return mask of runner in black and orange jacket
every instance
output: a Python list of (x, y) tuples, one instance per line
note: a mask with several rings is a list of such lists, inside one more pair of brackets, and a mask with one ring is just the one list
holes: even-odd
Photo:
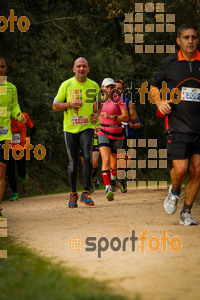
[(159, 95), (158, 90), (162, 88), (163, 83), (167, 83), (167, 86), (170, 90), (170, 98), (165, 95), (163, 99), (159, 99), (156, 104), (160, 113), (164, 114), (165, 118), (165, 129), (168, 136), (167, 150), (168, 154), (168, 159), (172, 160), (173, 166), (170, 174), (172, 183), (170, 187), (169, 193), (164, 203), (164, 207), (168, 214), (173, 214), (176, 212), (178, 199), (181, 189), (181, 183), (186, 179), (188, 167), (190, 172), (190, 176), (185, 190), (186, 194), (184, 205), (180, 215), (180, 224), (187, 225), (196, 225), (197, 223), (191, 216), (190, 211), (200, 188), (200, 98), (200, 52), (196, 50), (199, 42), (199, 36), (197, 27), (191, 24), (184, 24), (178, 28), (177, 44), (180, 46), (180, 51), (176, 54), (170, 56), (163, 60), (159, 70), (151, 82), (151, 88), (150, 93)]

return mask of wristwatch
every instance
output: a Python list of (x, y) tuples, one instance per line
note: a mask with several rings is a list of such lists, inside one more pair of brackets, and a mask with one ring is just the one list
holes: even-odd
[(114, 115), (114, 120), (116, 121), (118, 116), (119, 115)]

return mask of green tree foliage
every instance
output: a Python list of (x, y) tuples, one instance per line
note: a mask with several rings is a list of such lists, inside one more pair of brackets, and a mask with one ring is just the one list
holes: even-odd
[[(10, 32), (9, 28), (4, 32), (0, 32), (0, 53), (6, 56), (9, 65), (8, 76), (9, 80), (17, 86), (19, 96), (19, 100), (22, 110), (28, 112), (34, 121), (38, 129), (34, 142), (44, 144), (48, 154), (46, 162), (49, 158), (49, 153), (53, 153), (52, 159), (62, 160), (66, 155), (62, 132), (63, 112), (55, 113), (52, 109), (52, 102), (61, 83), (68, 78), (73, 76), (72, 68), (73, 62), (77, 57), (82, 56), (88, 60), (91, 69), (89, 77), (101, 84), (103, 78), (110, 77), (117, 79), (121, 78), (126, 82), (126, 86), (130, 88), (132, 82), (138, 89), (144, 81), (150, 82), (153, 75), (157, 70), (160, 62), (168, 54), (134, 54), (134, 44), (125, 44), (124, 39), (124, 13), (134, 12), (135, 3), (139, 3), (143, 1), (122, 0), (115, 1), (97, 0), (79, 0), (75, 1), (65, 0), (26, 0), (22, 1), (12, 0), (1, 0), (0, 15), (8, 17), (10, 13), (10, 9), (14, 9), (15, 14), (18, 18), (26, 15), (30, 21), (30, 29), (26, 32), (20, 32), (17, 27), (17, 22), (15, 22), (15, 32)], [(157, 138), (164, 143), (162, 120), (156, 119), (155, 114), (156, 110), (155, 105), (149, 103), (147, 98), (145, 104), (140, 104), (139, 94), (134, 94), (134, 99), (136, 103), (136, 108), (141, 120), (142, 128), (137, 132), (137, 136), (144, 138)], [(191, 21), (199, 27), (199, 1), (189, 0), (170, 1), (165, 1), (165, 13), (176, 13), (176, 28), (182, 23)], [(151, 44), (175, 44), (175, 33), (145, 34), (145, 42)], [(144, 13), (144, 23), (155, 23), (155, 13)], [(142, 2), (145, 3), (152, 2), (156, 4), (156, 0)]]

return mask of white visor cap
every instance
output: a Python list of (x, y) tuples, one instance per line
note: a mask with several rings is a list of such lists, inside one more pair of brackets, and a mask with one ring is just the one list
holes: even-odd
[(116, 85), (113, 79), (111, 78), (105, 78), (102, 82), (102, 86)]

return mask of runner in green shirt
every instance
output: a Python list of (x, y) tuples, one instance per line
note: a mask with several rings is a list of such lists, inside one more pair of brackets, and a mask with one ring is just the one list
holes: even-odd
[(91, 198), (89, 191), (90, 178), (92, 169), (92, 156), (91, 156), (93, 144), (94, 132), (95, 124), (98, 120), (100, 109), (93, 112), (94, 108), (94, 102), (99, 100), (100, 94), (100, 89), (97, 83), (86, 77), (90, 69), (87, 60), (82, 57), (79, 58), (74, 61), (73, 71), (76, 75), (62, 83), (54, 100), (53, 107), (54, 111), (64, 111), (64, 118), (63, 127), (65, 140), (69, 161), (68, 171), (71, 189), (69, 204), (70, 209), (71, 208), (77, 207), (78, 193), (77, 195), (76, 187), (77, 167), (81, 149), (83, 156), (84, 163), (83, 164), (83, 192), (81, 195), (80, 202), (90, 206), (95, 204), (94, 203)]
[[(10, 116), (23, 123), (25, 123), (27, 118), (22, 114), (18, 103), (17, 90), (15, 86), (9, 82), (7, 82), (6, 74), (7, 70), (7, 63), (4, 57), (0, 55), (0, 205), (2, 200), (5, 188), (5, 177), (8, 160), (5, 159), (4, 154), (4, 149), (1, 147), (5, 144), (6, 140), (12, 139), (11, 127), (11, 123)], [(2, 210), (0, 207), (0, 217), (2, 217), (1, 210)]]

